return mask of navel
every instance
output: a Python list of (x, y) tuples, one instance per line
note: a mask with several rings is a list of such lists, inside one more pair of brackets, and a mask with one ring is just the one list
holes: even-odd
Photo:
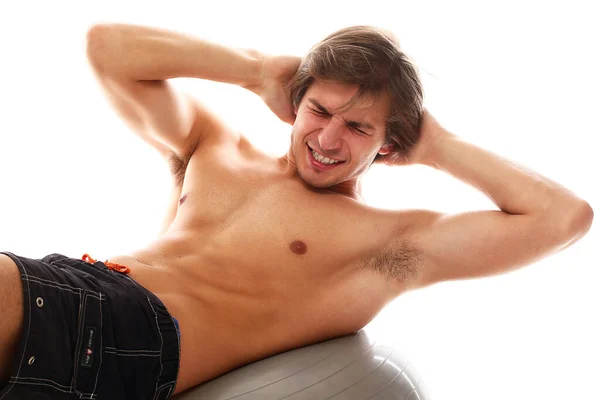
[(302, 254), (306, 253), (307, 249), (307, 245), (302, 241), (298, 240), (294, 240), (296, 241), (291, 242), (289, 246), (291, 251), (294, 253), (298, 254)]
[(184, 195), (184, 196), (180, 198), (179, 203), (180, 205), (183, 204), (183, 203), (186, 199), (187, 198), (187, 194)]

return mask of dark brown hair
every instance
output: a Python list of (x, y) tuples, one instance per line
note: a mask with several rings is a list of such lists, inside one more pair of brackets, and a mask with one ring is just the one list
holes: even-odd
[[(341, 111), (357, 105), (368, 106), (367, 99), (375, 100), (387, 94), (390, 99), (390, 111), (386, 124), (386, 143), (394, 144), (392, 150), (387, 157), (391, 161), (402, 158), (406, 155), (419, 139), (419, 130), (423, 109), (423, 89), (415, 63), (400, 49), (397, 38), (391, 33), (383, 29), (369, 26), (355, 26), (342, 29), (330, 35), (312, 47), (301, 63), (290, 84), (293, 106), (297, 108), (306, 92), (315, 79), (346, 84), (358, 84), (359, 88), (357, 92), (349, 102), (341, 107)], [(374, 161), (384, 157), (378, 154)]]

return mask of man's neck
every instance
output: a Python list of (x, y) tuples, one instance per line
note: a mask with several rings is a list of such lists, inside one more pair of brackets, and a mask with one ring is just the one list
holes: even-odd
[(313, 190), (325, 192), (331, 192), (345, 196), (357, 201), (364, 203), (364, 200), (362, 196), (362, 186), (360, 178), (348, 180), (329, 187), (323, 188), (315, 187), (302, 180), (298, 173), (296, 164), (292, 163), (287, 155), (279, 159), (278, 161), (280, 165), (285, 172), (284, 173), (302, 181), (306, 186), (312, 188)]

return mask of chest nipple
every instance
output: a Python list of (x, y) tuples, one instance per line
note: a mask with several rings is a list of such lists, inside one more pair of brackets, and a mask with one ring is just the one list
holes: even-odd
[(296, 254), (305, 254), (307, 250), (307, 246), (303, 241), (299, 240), (294, 240), (294, 241), (290, 243), (289, 247), (292, 252)]
[(179, 205), (183, 204), (185, 201), (187, 197), (187, 194), (185, 194), (185, 195), (181, 197), (179, 201)]

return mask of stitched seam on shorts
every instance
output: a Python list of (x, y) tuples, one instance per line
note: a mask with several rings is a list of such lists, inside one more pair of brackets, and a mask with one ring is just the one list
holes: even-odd
[(45, 283), (50, 281), (42, 282), (41, 281), (34, 279), (27, 279), (30, 281), (37, 284), (42, 286), (46, 286), (50, 287), (64, 291), (70, 292), (74, 294), (79, 294), (80, 291), (81, 293), (81, 289), (77, 289), (73, 290), (71, 289), (63, 288), (55, 284)]
[[(157, 385), (163, 370), (162, 359), (163, 340), (162, 333), (159, 328), (157, 318), (156, 317), (157, 326), (160, 335), (161, 341), (161, 361), (160, 359), (161, 371), (159, 377), (157, 380)], [(127, 279), (137, 286), (143, 289), (143, 288), (137, 281), (126, 275), (122, 275)], [(181, 346), (180, 342), (179, 335), (177, 335), (178, 345), (178, 352), (179, 360), (181, 360)], [(157, 315), (151, 303), (149, 298), (147, 296), (147, 299), (152, 309), (155, 314), (155, 318)], [(159, 396), (158, 389), (155, 393), (154, 400)], [(178, 367), (176, 375), (176, 380), (179, 375), (180, 370)], [(175, 329), (180, 331), (176, 325), (174, 321), (173, 322)], [(171, 318), (173, 320), (173, 316), (169, 314)]]
[(158, 354), (122, 354), (112, 351), (104, 351), (104, 353), (108, 354), (112, 354), (117, 356), (126, 357), (159, 357), (162, 355)]
[[(76, 294), (79, 294), (83, 288), (76, 288), (68, 285), (55, 282), (35, 277), (24, 278), (24, 279), (35, 282), (39, 284), (53, 287), (57, 288), (61, 290), (70, 291)], [(96, 299), (102, 300), (102, 295), (99, 293), (94, 291), (88, 290), (88, 292), (92, 294)], [(66, 286), (68, 288), (60, 287), (62, 286)]]
[(170, 381), (172, 382), (167, 382), (162, 384), (162, 385), (159, 386), (159, 389), (161, 389), (168, 385), (169, 385), (173, 383), (175, 383), (175, 381)]
[(81, 288), (77, 288), (70, 285), (58, 282), (53, 281), (35, 276), (32, 276), (27, 278), (28, 279), (35, 282), (42, 283), (42, 284), (46, 283), (64, 290), (73, 289), (71, 290), (77, 291), (81, 290)]
[(21, 377), (17, 378), (14, 378), (15, 381), (19, 381), (21, 383), (42, 383), (46, 382), (53, 385), (61, 388), (65, 390), (72, 391), (72, 388), (69, 386), (63, 385), (57, 382), (50, 379), (39, 378), (29, 377)]
[(100, 292), (100, 299), (99, 303), (100, 307), (100, 353), (99, 351), (100, 362), (97, 369), (97, 373), (95, 382), (93, 390), (91, 396), (95, 396), (95, 393), (97, 386), (99, 374), (103, 361), (102, 357), (103, 335), (103, 324), (102, 303), (102, 295)]
[[(157, 397), (163, 398), (162, 395), (163, 388), (164, 389), (165, 389), (167, 385), (172, 385), (173, 382), (168, 383), (170, 384), (163, 384), (158, 390)], [(172, 390), (173, 390), (173, 386), (172, 386), (168, 388), (168, 392), (167, 393), (165, 398), (164, 396), (164, 399), (168, 399), (171, 394)]]
[(139, 353), (156, 354), (160, 354), (162, 350), (142, 350), (144, 349), (136, 350), (131, 350), (119, 349), (112, 347), (108, 347), (108, 345), (105, 349), (117, 352), (130, 353), (134, 354), (135, 353)]
[[(28, 340), (31, 327), (31, 290), (28, 279), (26, 279), (27, 284), (28, 296), (23, 296), (27, 298), (29, 312), (28, 325), (26, 334), (25, 343), (23, 348), (23, 352), (17, 373), (16, 377), (11, 377), (9, 381), (13, 383), (12, 385), (5, 393), (0, 399), (1, 400), (3, 398), (14, 388), (16, 381), (19, 377), (24, 358), (25, 358), (25, 354), (27, 347)], [(11, 259), (19, 264), (21, 268), (24, 272), (27, 278), (27, 271), (25, 267), (15, 255), (14, 260), (12, 256)]]
[(138, 351), (134, 352), (130, 351), (122, 351), (117, 349), (111, 348), (107, 348), (103, 351), (106, 353), (109, 353), (121, 355), (132, 356), (161, 356), (160, 352), (148, 352)]
[(74, 393), (74, 392), (70, 387), (69, 390), (62, 389), (62, 387), (66, 387), (67, 386), (59, 385), (62, 386), (58, 388), (56, 384), (52, 384), (40, 382), (31, 382), (21, 379), (11, 379), (11, 382), (16, 383), (18, 383), (24, 385), (38, 385), (47, 386), (59, 391), (67, 393)]
[(158, 392), (158, 384), (160, 379), (162, 375), (163, 368), (162, 359), (162, 351), (164, 343), (163, 340), (162, 334), (158, 321), (158, 317), (156, 312), (149, 298), (147, 296), (147, 300), (155, 316), (155, 320), (157, 328), (161, 341), (161, 346), (160, 344), (161, 352), (161, 356), (159, 360), (160, 366), (160, 370), (156, 381), (155, 388), (155, 394), (154, 399), (156, 399), (159, 393)]
[[(72, 388), (64, 385), (61, 385), (53, 381), (44, 379), (30, 378), (24, 378), (12, 379), (11, 377), (11, 382), (16, 383), (23, 385), (38, 385), (47, 386), (59, 391), (66, 393), (76, 393)], [(89, 398), (94, 398), (98, 396), (93, 394), (87, 393), (81, 393), (82, 396), (86, 396)], [(51, 383), (45, 383), (40, 381), (46, 381)]]
[(166, 383), (165, 383), (158, 388), (160, 390), (161, 390), (165, 387), (169, 385), (173, 384), (177, 381), (171, 381)]
[(77, 376), (79, 355), (80, 353), (80, 346), (82, 339), (81, 334), (83, 327), (83, 322), (85, 318), (85, 313), (87, 305), (87, 296), (82, 298), (80, 293), (80, 306), (78, 320), (77, 335), (77, 339), (74, 356), (73, 373), (71, 384), (72, 388), (76, 386), (75, 381), (76, 383)]

